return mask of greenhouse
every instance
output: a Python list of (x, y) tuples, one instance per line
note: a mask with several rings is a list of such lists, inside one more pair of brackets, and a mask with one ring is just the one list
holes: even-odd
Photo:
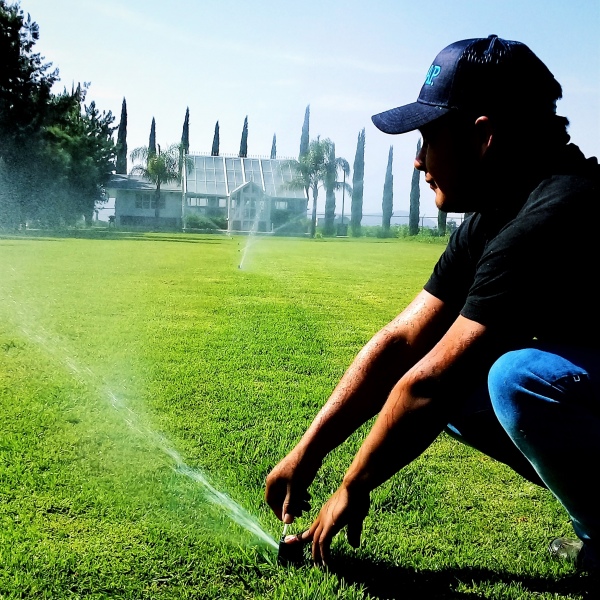
[(291, 161), (282, 159), (250, 158), (198, 155), (190, 154), (192, 166), (185, 175), (182, 184), (168, 184), (161, 187), (158, 222), (156, 216), (155, 188), (152, 184), (137, 177), (124, 175), (114, 175), (107, 187), (108, 196), (115, 198), (115, 223), (120, 226), (192, 226), (199, 223), (207, 224), (231, 231), (272, 232), (279, 229), (304, 229), (308, 201), (304, 189), (291, 189), (290, 184), (294, 177), (294, 168)]

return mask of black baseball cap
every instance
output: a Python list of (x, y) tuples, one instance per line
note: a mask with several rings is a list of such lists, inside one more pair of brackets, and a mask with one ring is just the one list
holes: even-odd
[(562, 96), (561, 87), (543, 62), (524, 43), (502, 39), (495, 35), (484, 38), (475, 38), (458, 41), (444, 48), (437, 56), (427, 72), (423, 86), (416, 102), (373, 115), (372, 120), (376, 127), (385, 133), (394, 134), (404, 133), (418, 129), (454, 110), (478, 111), (484, 109), (489, 112), (509, 111), (519, 107), (529, 107), (538, 110), (555, 112), (555, 101)]

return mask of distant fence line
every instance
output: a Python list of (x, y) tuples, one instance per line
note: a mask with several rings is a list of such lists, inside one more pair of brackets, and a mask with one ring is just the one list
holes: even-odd
[[(362, 226), (376, 226), (381, 225), (382, 215), (378, 214), (363, 214)], [(419, 217), (419, 225), (421, 228), (428, 227), (437, 227), (437, 215), (433, 216), (423, 215)], [(392, 215), (390, 222), (391, 225), (409, 225), (409, 215)], [(464, 214), (460, 213), (449, 213), (447, 217), (447, 223), (454, 222), (458, 227), (464, 219)], [(99, 217), (110, 213), (114, 214), (115, 206), (99, 206), (95, 209)], [(344, 214), (344, 222), (350, 225), (350, 217)], [(324, 214), (317, 214), (319, 221), (324, 220)], [(336, 220), (340, 219), (341, 215), (336, 215)], [(426, 224), (426, 221), (431, 222), (431, 224)], [(306, 216), (310, 219), (310, 214)], [(377, 222), (372, 222), (377, 218)], [(372, 221), (369, 223), (364, 221)]]
[[(391, 225), (409, 225), (409, 215), (398, 215), (396, 216), (392, 215), (390, 222)], [(449, 214), (447, 217), (447, 223), (454, 221), (458, 227), (464, 219), (464, 214)], [(432, 221), (437, 227), (437, 215), (433, 216), (422, 215), (419, 218), (420, 227), (425, 227), (425, 220)], [(373, 218), (378, 217), (381, 221), (382, 215), (363, 215), (363, 219), (366, 216)]]
[[(382, 222), (382, 214), (374, 214), (365, 213), (362, 216), (361, 226), (381, 226)], [(428, 227), (437, 227), (438, 221), (438, 215), (433, 216), (421, 215), (419, 218), (419, 225), (421, 228)], [(390, 222), (391, 226), (398, 225), (409, 225), (409, 215), (392, 215)], [(449, 213), (447, 216), (447, 223), (453, 222), (458, 226), (462, 223), (465, 217), (463, 213)], [(344, 215), (344, 223), (350, 225), (350, 215)], [(325, 214), (319, 213), (317, 214), (319, 222), (322, 222)], [(336, 215), (336, 221), (342, 217)]]

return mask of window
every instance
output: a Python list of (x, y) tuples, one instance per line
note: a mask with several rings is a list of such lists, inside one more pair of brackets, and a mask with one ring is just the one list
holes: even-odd
[(188, 206), (198, 206), (202, 207), (207, 205), (207, 199), (205, 198), (193, 197), (189, 198), (188, 199)]
[(220, 208), (225, 208), (227, 205), (227, 199), (225, 198), (219, 198), (218, 200), (218, 204)]
[(287, 201), (275, 201), (275, 208), (281, 210), (287, 210), (288, 206), (288, 205)]
[[(155, 199), (154, 192), (149, 192), (147, 193), (136, 193), (136, 198), (135, 205), (137, 209), (154, 209), (156, 204)], [(164, 196), (162, 196), (159, 204), (159, 208), (165, 208), (165, 200)]]

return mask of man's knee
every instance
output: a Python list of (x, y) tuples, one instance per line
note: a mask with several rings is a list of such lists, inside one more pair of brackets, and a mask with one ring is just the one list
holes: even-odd
[(501, 356), (493, 365), (489, 372), (488, 379), (488, 387), (493, 408), (498, 419), (511, 438), (515, 432), (522, 427), (523, 407), (523, 399), (531, 395), (543, 395), (551, 385), (548, 380), (546, 371), (548, 366), (545, 360), (545, 353), (535, 348), (526, 348), (509, 352)]
[(516, 434), (521, 436), (530, 425), (542, 430), (545, 422), (541, 417), (549, 410), (553, 412), (567, 406), (583, 408), (585, 396), (590, 393), (589, 376), (585, 368), (568, 358), (564, 353), (538, 348), (526, 348), (509, 352), (500, 357), (491, 368), (488, 377), (488, 387), (493, 408), (499, 421), (512, 438)]

